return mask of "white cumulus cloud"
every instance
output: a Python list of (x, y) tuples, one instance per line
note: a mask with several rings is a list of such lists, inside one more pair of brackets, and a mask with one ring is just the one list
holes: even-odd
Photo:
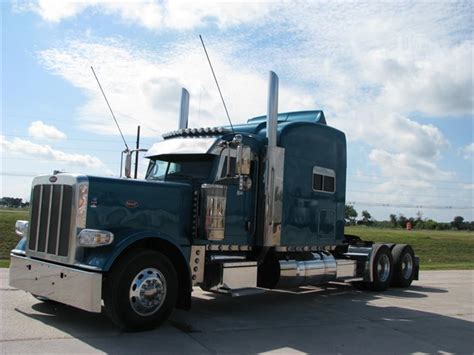
[[(80, 109), (80, 118), (82, 129), (116, 135), (116, 129), (93, 75), (86, 75), (92, 63), (125, 134), (135, 135), (137, 123), (142, 124), (143, 135), (159, 137), (160, 134), (176, 129), (178, 116), (181, 87), (186, 87), (191, 94), (189, 123), (191, 127), (224, 125), (228, 123), (206, 60), (197, 42), (157, 56), (152, 53), (115, 41), (105, 41), (101, 43), (72, 41), (62, 48), (53, 48), (39, 52), (43, 65), (53, 73), (62, 77), (83, 91), (88, 99)], [(252, 117), (266, 113), (267, 79), (268, 71), (256, 72), (246, 68), (245, 64), (233, 59), (227, 52), (210, 49), (213, 60), (233, 123), (241, 123)], [(280, 89), (280, 110), (285, 111), (315, 108), (315, 103), (308, 93), (286, 82)]]
[(435, 164), (426, 159), (414, 156), (415, 155), (404, 153), (391, 153), (382, 149), (373, 149), (369, 155), (370, 161), (378, 165), (381, 169), (384, 176), (396, 178), (409, 178), (414, 181), (421, 180), (446, 180), (453, 179), (454, 175), (450, 172), (444, 171)]
[(66, 134), (62, 132), (55, 127), (51, 125), (46, 124), (41, 121), (35, 121), (30, 124), (28, 131), (30, 136), (37, 138), (60, 139), (65, 139), (67, 138)]
[(459, 150), (464, 159), (472, 161), (474, 157), (474, 142), (473, 142), (461, 148)]
[(50, 161), (62, 162), (74, 165), (91, 168), (100, 168), (104, 166), (101, 160), (96, 157), (86, 154), (76, 154), (66, 153), (60, 150), (55, 149), (48, 145), (39, 144), (16, 137), (11, 140), (7, 140), (4, 136), (0, 136), (0, 141), (1, 151), (4, 152), (18, 153), (23, 155), (27, 155), (29, 158), (44, 159)]
[(40, 0), (36, 2), (28, 2), (17, 4), (16, 9), (20, 11), (35, 11), (44, 21), (55, 23), (77, 16), (89, 9), (112, 15), (118, 15), (125, 23), (141, 26), (151, 30), (156, 30), (164, 28), (179, 29), (189, 29), (205, 25), (213, 22), (222, 28), (238, 25), (242, 23), (251, 22), (263, 17), (268, 13), (270, 3), (247, 1), (242, 2), (222, 1), (184, 1), (180, 0), (154, 1), (120, 1), (108, 0), (104, 1), (94, 0), (81, 1), (59, 0)]

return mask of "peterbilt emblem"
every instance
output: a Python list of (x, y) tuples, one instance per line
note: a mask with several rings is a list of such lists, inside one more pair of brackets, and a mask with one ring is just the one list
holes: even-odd
[(98, 200), (97, 202), (97, 197), (95, 197), (91, 199), (90, 203), (90, 207), (92, 208), (96, 208), (97, 206)]
[(50, 175), (49, 180), (51, 183), (55, 183), (57, 181), (57, 177), (55, 176), (51, 176)]
[(138, 202), (134, 200), (129, 200), (125, 202), (125, 206), (128, 208), (134, 208), (138, 207)]

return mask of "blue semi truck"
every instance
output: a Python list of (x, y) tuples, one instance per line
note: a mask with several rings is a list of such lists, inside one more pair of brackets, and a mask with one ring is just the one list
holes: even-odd
[[(407, 287), (418, 278), (419, 262), (410, 245), (372, 243), (344, 233), (344, 215), (346, 195), (346, 142), (344, 133), (327, 125), (324, 113), (320, 111), (278, 113), (278, 77), (271, 71), (267, 115), (250, 119), (246, 124), (212, 128), (187, 128), (189, 95), (183, 90), (178, 130), (168, 133), (148, 151), (149, 166), (144, 180), (110, 178), (62, 173), (35, 177), (32, 184), (29, 221), (16, 221), (16, 232), (22, 238), (11, 254), (10, 285), (26, 291), (43, 300), (52, 300), (92, 312), (105, 311), (119, 327), (132, 331), (150, 329), (161, 324), (175, 308), (190, 309), (193, 286), (238, 297), (267, 290), (324, 284), (332, 281), (349, 282), (368, 290), (382, 291), (391, 286)], [(126, 159), (125, 170), (130, 172), (130, 159)]]

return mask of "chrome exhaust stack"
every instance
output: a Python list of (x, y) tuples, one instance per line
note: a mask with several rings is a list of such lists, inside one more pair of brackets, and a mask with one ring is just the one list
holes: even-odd
[(265, 174), (265, 213), (263, 243), (263, 247), (268, 247), (279, 246), (281, 242), (281, 232), (283, 193), (284, 153), (285, 149), (277, 146), (278, 112), (278, 86), (279, 82), (278, 77), (274, 72), (270, 71), (269, 78), (269, 87), (267, 107), (267, 137), (268, 141)]
[(276, 147), (277, 143), (277, 135), (278, 113), (278, 103), (279, 83), (279, 79), (277, 75), (272, 71), (270, 71), (269, 76), (269, 89), (268, 93), (267, 114), (267, 131), (268, 147)]
[(183, 129), (188, 128), (189, 105), (189, 100), (190, 96), (188, 91), (184, 88), (182, 88), (182, 90), (180, 108), (178, 127), (178, 129)]

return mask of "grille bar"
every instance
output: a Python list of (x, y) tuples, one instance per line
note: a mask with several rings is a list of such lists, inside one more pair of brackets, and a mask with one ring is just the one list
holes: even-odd
[[(63, 201), (64, 189), (64, 185), (61, 185), (60, 189), (59, 208), (58, 213), (58, 217), (60, 217), (62, 214)], [(60, 235), (61, 222), (61, 218), (59, 218), (58, 218), (58, 224), (56, 233), (57, 237), (58, 239)], [(59, 243), (60, 242), (56, 241), (55, 250), (55, 254), (58, 255), (59, 249)]]
[(39, 222), (39, 226), (38, 230), (39, 230), (37, 242), (37, 252), (45, 252), (49, 218), (49, 209), (50, 195), (51, 185), (42, 185), (42, 196), (41, 200)]
[(54, 185), (52, 191), (51, 205), (50, 212), (48, 238), (47, 244), (48, 246), (47, 253), (52, 254), (56, 254), (56, 247), (58, 243), (58, 230), (57, 226), (60, 221), (59, 215), (60, 195), (62, 187), (61, 185)]
[(29, 237), (29, 241), (28, 248), (31, 250), (36, 250), (36, 241), (38, 237), (38, 227), (39, 213), (40, 209), (39, 207), (41, 199), (42, 188), (41, 184), (34, 187), (32, 195), (31, 208), (32, 209), (31, 218)]
[(49, 247), (49, 241), (50, 231), (51, 221), (51, 217), (53, 194), (54, 186), (52, 186), (48, 189), (50, 190), (49, 197), (48, 215), (47, 219), (46, 234), (46, 239), (45, 244), (48, 249)]
[(63, 256), (68, 256), (69, 241), (70, 233), (72, 218), (72, 187), (70, 186), (64, 185), (63, 204), (61, 213), (60, 217), (61, 223), (60, 229), (58, 255)]
[(34, 186), (32, 197), (32, 211), (30, 225), (31, 225), (28, 243), (28, 249), (35, 252), (64, 257), (68, 257), (70, 234), (73, 220), (71, 214), (73, 210), (72, 201), (73, 203), (73, 190), (72, 186), (66, 185), (54, 185), (43, 184)]

